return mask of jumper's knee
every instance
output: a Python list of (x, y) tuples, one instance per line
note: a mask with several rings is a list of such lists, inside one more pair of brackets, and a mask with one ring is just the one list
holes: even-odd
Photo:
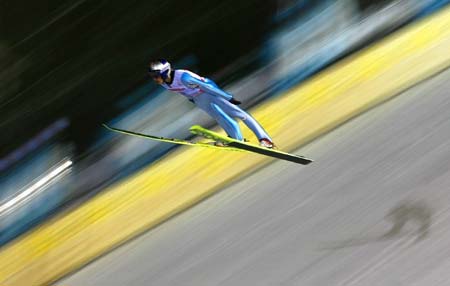
[(224, 128), (228, 135), (234, 138), (239, 140), (243, 140), (243, 137), (241, 133), (239, 125), (236, 120), (232, 118), (221, 109), (221, 108), (214, 104), (211, 104), (211, 106), (217, 115), (216, 119), (217, 119), (218, 123)]

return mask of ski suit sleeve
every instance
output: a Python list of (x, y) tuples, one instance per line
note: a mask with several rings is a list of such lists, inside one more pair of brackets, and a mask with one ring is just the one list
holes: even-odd
[(234, 97), (232, 95), (220, 89), (213, 81), (209, 79), (204, 78), (206, 79), (204, 81), (195, 77), (186, 72), (182, 74), (181, 79), (182, 83), (186, 86), (189, 87), (197, 86), (202, 90), (208, 93), (225, 98), (225, 99), (229, 101)]

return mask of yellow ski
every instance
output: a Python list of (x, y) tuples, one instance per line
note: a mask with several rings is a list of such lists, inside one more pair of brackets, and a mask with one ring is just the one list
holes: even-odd
[(156, 141), (164, 142), (182, 145), (186, 145), (200, 147), (224, 150), (230, 151), (234, 151), (245, 152), (245, 150), (230, 147), (226, 146), (218, 146), (214, 144), (216, 142), (207, 143), (199, 142), (195, 142), (187, 140), (172, 138), (168, 138), (150, 135), (121, 129), (112, 127), (105, 124), (102, 125), (110, 131), (112, 131), (123, 134), (128, 135), (139, 137), (146, 139), (150, 139)]
[(226, 146), (239, 149), (272, 157), (293, 162), (301, 164), (306, 165), (314, 161), (302, 156), (296, 155), (273, 149), (263, 147), (231, 138), (222, 135), (212, 131), (204, 128), (198, 125), (195, 125), (190, 128), (191, 133), (205, 137), (226, 144)]

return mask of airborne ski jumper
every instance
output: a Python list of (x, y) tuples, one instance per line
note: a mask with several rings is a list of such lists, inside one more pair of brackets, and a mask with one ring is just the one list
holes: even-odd
[(239, 126), (235, 118), (242, 120), (245, 125), (256, 135), (262, 147), (274, 148), (275, 146), (271, 138), (260, 124), (247, 112), (237, 106), (240, 102), (232, 97), (233, 96), (219, 88), (215, 82), (207, 78), (202, 77), (190, 71), (181, 69), (172, 69), (170, 63), (163, 59), (161, 59), (150, 62), (148, 70), (149, 74), (155, 82), (168, 90), (181, 94), (217, 121), (218, 124), (224, 129), (228, 136), (242, 142), (244, 139)]
[[(189, 129), (191, 133), (205, 138), (212, 139), (214, 142), (196, 142), (174, 138), (168, 138), (146, 134), (136, 132), (113, 127), (103, 124), (105, 128), (115, 132), (157, 141), (175, 144), (232, 151), (246, 152), (263, 155), (300, 164), (307, 165), (314, 161), (305, 157), (276, 150), (271, 138), (258, 122), (249, 114), (237, 106), (240, 102), (235, 99), (232, 95), (222, 90), (211, 80), (200, 76), (188, 70), (172, 70), (170, 64), (165, 60), (161, 60), (152, 61), (149, 65), (148, 73), (156, 83), (171, 91), (177, 92), (184, 96), (216, 120), (219, 124), (226, 132), (228, 137), (204, 128), (196, 124)], [(260, 146), (244, 141), (240, 128), (236, 119), (242, 120), (253, 132), (257, 136)]]

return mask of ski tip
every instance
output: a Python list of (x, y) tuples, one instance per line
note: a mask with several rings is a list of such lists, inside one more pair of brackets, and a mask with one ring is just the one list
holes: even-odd
[(190, 131), (195, 131), (200, 129), (204, 129), (202, 126), (198, 125), (194, 125), (190, 127)]
[(192, 134), (197, 135), (203, 136), (202, 130), (204, 130), (204, 128), (202, 126), (198, 125), (194, 125), (192, 126), (191, 126), (189, 130)]

